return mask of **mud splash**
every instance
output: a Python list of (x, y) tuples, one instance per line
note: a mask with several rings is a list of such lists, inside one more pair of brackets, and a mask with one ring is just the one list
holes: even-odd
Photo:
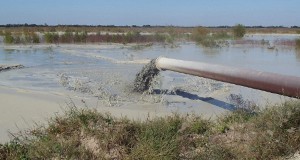
[(155, 63), (156, 59), (154, 59), (149, 62), (151, 63), (149, 63), (143, 67), (141, 71), (137, 74), (134, 83), (134, 88), (133, 90), (137, 92), (143, 92), (149, 89), (152, 81), (155, 76), (158, 75), (159, 71), (159, 69), (157, 69)]

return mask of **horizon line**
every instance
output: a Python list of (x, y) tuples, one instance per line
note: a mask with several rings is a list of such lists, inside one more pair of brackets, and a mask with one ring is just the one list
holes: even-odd
[[(30, 23), (31, 24), (25, 23), (11, 23), (6, 24), (0, 24), (0, 27), (58, 27), (62, 26), (77, 27), (125, 27), (138, 28), (157, 27), (170, 27), (189, 28), (201, 27), (214, 28), (231, 28), (235, 26), (235, 25), (216, 25), (212, 26), (198, 25), (186, 25), (188, 26), (182, 25), (151, 25), (147, 24), (143, 25), (133, 25), (135, 24), (129, 25), (121, 25), (105, 24), (107, 25), (101, 24), (94, 25), (88, 24), (57, 24), (53, 25), (53, 24), (48, 25), (47, 23), (42, 24), (38, 24)], [(300, 28), (300, 26), (296, 25), (291, 25), (287, 26), (281, 25), (245, 25), (241, 24), (247, 28)], [(235, 24), (237, 25), (238, 24), (240, 23)]]

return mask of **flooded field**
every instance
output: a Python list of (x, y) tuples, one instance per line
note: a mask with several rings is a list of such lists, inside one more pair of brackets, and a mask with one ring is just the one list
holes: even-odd
[[(32, 101), (50, 98), (61, 106), (70, 99), (80, 106), (94, 107), (97, 109), (111, 112), (114, 116), (125, 116), (142, 119), (150, 115), (157, 116), (170, 114), (174, 112), (202, 114), (207, 117), (213, 117), (224, 112), (233, 110), (239, 105), (232, 100), (232, 96), (241, 96), (246, 100), (262, 106), (283, 102), (289, 98), (282, 96), (244, 87), (183, 74), (167, 71), (160, 72), (148, 92), (142, 93), (133, 92), (133, 83), (136, 75), (141, 69), (146, 64), (152, 59), (162, 56), (178, 59), (196, 61), (271, 72), (287, 75), (300, 76), (300, 52), (293, 47), (286, 45), (279, 45), (279, 41), (288, 41), (300, 37), (295, 35), (249, 35), (239, 42), (230, 41), (228, 46), (220, 48), (204, 48), (194, 43), (188, 42), (177, 43), (173, 46), (160, 44), (146, 45), (97, 44), (91, 45), (38, 45), (10, 46), (0, 45), (0, 64), (23, 64), (25, 68), (0, 73), (1, 94), (22, 93), (22, 97), (30, 96)], [(32, 103), (22, 103), (23, 114), (19, 114), (26, 119), (26, 111), (26, 107), (31, 108)], [(2, 96), (0, 100), (2, 109), (6, 107), (7, 99)], [(3, 115), (15, 114), (8, 109)], [(41, 105), (36, 110), (47, 110)], [(17, 123), (13, 118), (11, 124)]]

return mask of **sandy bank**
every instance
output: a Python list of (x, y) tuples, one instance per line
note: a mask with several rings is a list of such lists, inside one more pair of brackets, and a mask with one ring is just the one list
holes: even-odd
[(1, 102), (0, 111), (1, 109), (0, 116), (0, 142), (7, 141), (9, 137), (8, 136), (8, 132), (14, 132), (33, 126), (34, 122), (41, 123), (39, 122), (44, 122), (46, 118), (53, 115), (61, 110), (61, 106), (65, 103), (65, 99), (58, 95), (42, 93), (43, 92), (37, 92), (18, 89), (11, 89), (6, 87), (0, 86), (0, 104)]
[[(194, 113), (199, 115), (203, 115), (208, 118), (225, 112), (226, 109), (218, 107), (211, 103), (204, 101), (198, 101), (194, 103), (198, 103), (197, 107), (192, 108), (178, 107), (166, 107), (161, 104), (142, 103), (136, 104), (130, 103), (126, 103), (118, 107), (113, 107), (103, 106), (104, 103), (94, 97), (85, 98), (66, 93), (50, 93), (28, 90), (19, 89), (2, 86), (0, 86), (0, 101), (1, 105), (0, 120), (0, 142), (6, 142), (10, 139), (9, 132), (15, 133), (21, 130), (27, 129), (37, 124), (45, 123), (50, 118), (57, 114), (61, 114), (66, 109), (67, 103), (73, 102), (78, 107), (83, 107), (94, 108), (103, 113), (109, 113), (113, 116), (118, 117), (126, 117), (135, 120), (143, 120), (150, 118), (171, 115), (175, 113), (188, 114)], [(175, 101), (180, 101), (180, 98), (176, 98)]]

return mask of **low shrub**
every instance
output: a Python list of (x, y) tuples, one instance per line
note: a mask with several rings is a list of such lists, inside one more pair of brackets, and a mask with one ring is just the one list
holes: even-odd
[(33, 32), (29, 32), (27, 31), (23, 33), (23, 38), (24, 36), (23, 41), (23, 43), (27, 44), (30, 43), (28, 44), (33, 43), (40, 43), (40, 39), (37, 33)]
[(40, 39), (38, 35), (36, 33), (32, 33), (32, 43), (40, 43)]
[(75, 32), (74, 38), (74, 42), (77, 43), (85, 43), (87, 40), (87, 36), (88, 36), (87, 32), (83, 31), (85, 32), (82, 32), (78, 33), (80, 32)]
[(245, 26), (241, 24), (238, 24), (234, 26), (233, 29), (233, 34), (235, 38), (240, 38), (244, 37), (245, 33), (246, 35), (246, 30)]
[(5, 32), (4, 35), (4, 43), (9, 44), (13, 44), (15, 39), (13, 38), (15, 37), (13, 37), (11, 32)]
[(44, 34), (44, 38), (46, 43), (58, 43), (59, 41), (59, 35), (56, 33), (54, 33), (48, 32)]
[(66, 31), (61, 37), (60, 35), (60, 42), (63, 43), (74, 43), (74, 41), (73, 32), (70, 31)]

